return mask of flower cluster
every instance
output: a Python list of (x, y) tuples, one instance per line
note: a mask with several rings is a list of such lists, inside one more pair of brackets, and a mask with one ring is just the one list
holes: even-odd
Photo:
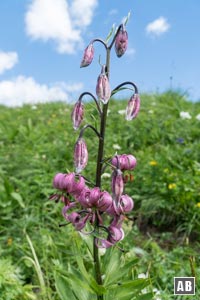
[[(61, 192), (52, 195), (50, 200), (60, 200), (64, 202), (64, 207), (62, 211), (64, 218), (74, 226), (76, 230), (83, 232), (83, 230), (87, 223), (94, 228), (88, 233), (95, 233), (95, 228), (96, 220), (98, 219), (99, 228), (108, 234), (106, 238), (102, 238), (99, 236), (96, 240), (98, 247), (103, 247), (108, 248), (124, 238), (124, 233), (122, 227), (122, 223), (124, 219), (124, 215), (132, 210), (134, 206), (134, 203), (131, 197), (126, 194), (123, 194), (124, 190), (124, 184), (123, 171), (128, 170), (133, 170), (136, 165), (136, 160), (134, 156), (122, 154), (124, 155), (117, 155), (110, 161), (113, 169), (111, 187), (112, 191), (112, 195), (107, 191), (101, 191), (99, 187), (89, 188), (86, 184), (86, 182), (83, 176), (74, 172), (67, 174), (60, 173), (56, 174), (53, 180), (53, 187)], [(81, 154), (79, 152), (75, 152), (75, 160), (80, 161)]]
[[(132, 155), (128, 154), (116, 155), (108, 161), (103, 159), (104, 135), (105, 121), (108, 114), (107, 108), (111, 97), (127, 85), (131, 85), (131, 87), (134, 91), (127, 104), (125, 112), (125, 119), (129, 121), (134, 119), (137, 116), (140, 109), (140, 99), (137, 87), (133, 82), (126, 81), (116, 87), (115, 89), (111, 90), (109, 79), (109, 64), (108, 59), (112, 46), (115, 46), (116, 56), (121, 57), (126, 51), (128, 43), (128, 35), (125, 28), (125, 24), (121, 24), (118, 28), (110, 45), (107, 45), (102, 39), (93, 39), (86, 48), (81, 63), (81, 67), (87, 67), (92, 63), (94, 56), (94, 42), (101, 42), (105, 48), (107, 53), (106, 64), (101, 65), (101, 72), (97, 79), (96, 90), (96, 97), (89, 92), (82, 93), (73, 108), (71, 116), (74, 130), (79, 129), (84, 117), (84, 105), (81, 101), (85, 95), (89, 96), (95, 101), (100, 119), (99, 131), (91, 125), (85, 125), (81, 130), (74, 148), (74, 165), (75, 171), (69, 174), (61, 173), (56, 174), (53, 180), (53, 187), (59, 191), (49, 198), (56, 201), (60, 200), (65, 203), (62, 212), (64, 218), (76, 228), (80, 232), (93, 234), (95, 238), (96, 247), (102, 247), (107, 248), (112, 246), (124, 238), (124, 234), (122, 224), (126, 214), (132, 211), (134, 204), (133, 199), (125, 193), (124, 189), (126, 181), (126, 176), (123, 172), (133, 170), (136, 165), (136, 158)], [(84, 131), (89, 127), (94, 131), (99, 140), (99, 148), (97, 158), (96, 185), (91, 187), (91, 182), (82, 176), (82, 172), (85, 168), (88, 162), (88, 152), (86, 143), (83, 137)], [(104, 164), (111, 167), (112, 172), (111, 179), (111, 187), (109, 192), (101, 188), (101, 176), (103, 176)], [(116, 145), (120, 149), (119, 145)]]

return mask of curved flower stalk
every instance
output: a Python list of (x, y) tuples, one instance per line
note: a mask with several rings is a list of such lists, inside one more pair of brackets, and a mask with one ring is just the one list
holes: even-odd
[[(80, 126), (83, 120), (84, 112), (84, 106), (81, 99), (86, 95), (90, 96), (95, 101), (99, 116), (99, 126), (95, 124), (95, 126), (88, 124), (83, 127), (80, 132), (74, 148), (74, 158), (75, 172), (67, 174), (63, 173), (59, 173), (54, 176), (53, 187), (58, 191), (49, 197), (51, 200), (63, 202), (64, 206), (62, 210), (62, 215), (68, 223), (73, 225), (76, 230), (84, 233), (93, 235), (93, 247), (94, 267), (96, 276), (96, 280), (99, 285), (103, 285), (98, 249), (100, 247), (108, 248), (113, 246), (124, 239), (123, 223), (126, 214), (130, 213), (134, 207), (134, 201), (130, 196), (124, 193), (125, 180), (124, 172), (134, 170), (137, 163), (136, 158), (131, 154), (122, 154), (116, 155), (108, 161), (112, 171), (112, 175), (110, 191), (102, 189), (101, 178), (105, 164), (108, 160), (105, 158), (104, 147), (108, 107), (111, 96), (123, 89), (128, 89), (127, 86), (131, 86), (131, 90), (135, 91), (128, 102), (126, 110), (126, 120), (133, 120), (138, 114), (140, 107), (140, 100), (137, 86), (132, 81), (126, 81), (118, 85), (115, 89), (111, 91), (109, 80), (110, 80), (110, 56), (111, 50), (114, 45), (117, 56), (120, 57), (125, 53), (128, 43), (128, 34), (123, 23), (121, 24), (114, 35), (110, 45), (100, 39), (93, 39), (85, 49), (81, 63), (81, 67), (89, 66), (92, 63), (94, 55), (94, 43), (99, 42), (103, 45), (106, 51), (106, 63), (102, 66), (101, 73), (97, 79), (96, 92), (98, 100), (90, 91), (82, 93), (73, 108), (71, 117), (74, 129), (77, 130)], [(96, 166), (96, 180), (93, 186), (90, 180), (85, 179), (80, 173), (86, 168), (88, 161), (88, 152), (85, 140), (83, 137), (85, 132), (88, 128), (92, 129), (98, 139), (98, 146)], [(103, 300), (103, 295), (97, 294), (97, 300)], [(84, 232), (89, 224), (90, 232)]]
[(72, 121), (73, 125), (73, 127), (76, 131), (79, 128), (83, 120), (84, 114), (84, 104), (82, 103), (82, 99), (85, 95), (89, 96), (93, 99), (95, 103), (100, 116), (102, 115), (102, 111), (97, 100), (93, 94), (89, 92), (85, 92), (80, 95), (78, 100), (75, 104), (72, 111), (71, 116)]

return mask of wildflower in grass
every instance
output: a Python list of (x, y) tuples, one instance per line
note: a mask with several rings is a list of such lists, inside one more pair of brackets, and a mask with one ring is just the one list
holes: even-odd
[(196, 114), (196, 118), (199, 122), (200, 120), (200, 114), (198, 114), (197, 116)]
[(176, 184), (175, 183), (171, 183), (169, 184), (168, 185), (168, 189), (175, 189), (176, 188)]
[(115, 50), (118, 57), (120, 57), (126, 52), (128, 44), (128, 36), (127, 32), (125, 28), (125, 27), (124, 23), (120, 28), (117, 34), (115, 41)]
[(154, 160), (153, 160), (149, 162), (149, 165), (154, 166), (156, 166), (158, 163)]
[(74, 152), (74, 161), (76, 173), (80, 173), (86, 166), (88, 161), (88, 152), (86, 144), (84, 139), (83, 138), (79, 138), (75, 145)]
[(128, 121), (132, 120), (138, 115), (140, 108), (140, 98), (138, 94), (134, 94), (130, 99), (128, 102), (128, 104), (126, 110), (126, 116), (125, 116)]
[(102, 178), (110, 178), (111, 176), (111, 174), (110, 173), (106, 173), (106, 172), (102, 174), (101, 177)]
[(184, 139), (182, 138), (177, 138), (176, 141), (180, 144), (184, 144)]
[(84, 54), (80, 67), (86, 67), (91, 64), (92, 61), (94, 56), (94, 48), (92, 43), (90, 44), (86, 47), (86, 48), (84, 52)]
[(191, 119), (192, 118), (190, 114), (188, 113), (190, 112), (186, 112), (182, 111), (181, 113), (180, 111), (180, 117), (183, 119)]
[(101, 74), (98, 76), (96, 88), (96, 93), (99, 100), (103, 102), (103, 104), (107, 104), (109, 99), (110, 99), (111, 93), (110, 85), (109, 82), (108, 78), (106, 74), (106, 67), (104, 64), (102, 67)]
[(82, 102), (81, 101), (77, 101), (74, 106), (71, 116), (71, 118), (73, 123), (73, 127), (76, 131), (78, 129), (83, 119), (84, 113), (84, 106)]
[(114, 150), (120, 150), (121, 148), (121, 146), (117, 144), (113, 144), (113, 146), (112, 146)]
[(126, 112), (126, 110), (118, 110), (118, 112), (120, 115), (124, 115)]
[(200, 203), (199, 201), (196, 205), (196, 207), (200, 208)]
[(7, 239), (7, 245), (10, 246), (12, 245), (13, 241), (13, 239), (11, 237)]
[(153, 110), (149, 110), (148, 112), (149, 114), (153, 114), (155, 112)]

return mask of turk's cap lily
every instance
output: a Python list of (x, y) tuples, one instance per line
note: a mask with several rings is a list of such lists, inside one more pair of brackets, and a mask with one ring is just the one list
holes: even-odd
[(109, 248), (111, 247), (124, 238), (124, 232), (120, 225), (116, 227), (117, 226), (110, 225), (107, 229), (108, 234), (107, 238), (104, 238), (98, 237), (95, 242), (97, 247), (100, 248)]
[(130, 99), (128, 102), (128, 104), (126, 110), (125, 118), (129, 121), (133, 119), (138, 115), (140, 108), (140, 98), (138, 94), (134, 94)]
[(84, 53), (82, 61), (80, 67), (86, 67), (91, 64), (92, 61), (94, 56), (94, 48), (93, 43), (92, 43), (88, 45), (85, 50)]
[(81, 101), (77, 101), (74, 106), (71, 116), (72, 121), (73, 125), (73, 127), (76, 131), (78, 129), (83, 119), (84, 113), (84, 106), (82, 102)]
[(84, 139), (83, 138), (79, 138), (76, 143), (74, 149), (74, 162), (76, 173), (80, 173), (86, 166), (88, 161), (88, 152), (86, 144)]
[(91, 189), (89, 201), (92, 207), (93, 206), (97, 206), (97, 204), (100, 198), (101, 194), (100, 188), (98, 187), (93, 187), (95, 188)]
[(113, 226), (109, 226), (109, 228), (108, 228), (110, 233), (109, 234), (108, 241), (109, 241), (114, 244), (118, 242), (124, 238), (124, 232), (122, 228), (120, 228)]
[(80, 231), (84, 228), (89, 217), (89, 214), (85, 215), (87, 216), (82, 217), (80, 213), (74, 212), (73, 212), (67, 216), (67, 220), (72, 223), (72, 224), (78, 232), (79, 231)]
[(126, 213), (132, 211), (132, 210), (134, 207), (134, 203), (131, 197), (126, 194), (124, 195), (122, 195), (120, 199), (120, 205), (121, 213)]
[(82, 207), (86, 208), (90, 208), (91, 207), (90, 198), (90, 191), (91, 191), (88, 187), (84, 187), (86, 188), (82, 189), (82, 191), (80, 191), (79, 195), (77, 194), (76, 200), (80, 203)]
[(125, 28), (125, 25), (123, 24), (117, 34), (115, 41), (115, 50), (118, 57), (120, 57), (126, 52), (128, 45), (128, 36), (127, 32)]
[(102, 193), (101, 191), (101, 196), (98, 202), (98, 205), (97, 206), (99, 210), (99, 211), (103, 212), (108, 210), (107, 209), (111, 206), (113, 201), (112, 197), (107, 191), (103, 191)]
[(112, 165), (119, 168), (119, 169), (123, 171), (126, 170), (133, 170), (135, 167), (137, 162), (135, 157), (133, 155), (129, 155), (123, 154), (121, 155), (117, 155), (113, 157), (111, 161)]
[(109, 81), (105, 71), (105, 65), (102, 66), (101, 74), (98, 76), (96, 88), (96, 93), (99, 100), (103, 102), (103, 104), (109, 103), (108, 102), (111, 96), (111, 90)]
[(80, 193), (80, 192), (85, 186), (85, 181), (83, 177), (79, 175), (77, 181), (77, 175), (76, 177), (75, 173), (63, 174), (64, 173), (59, 173), (55, 175), (53, 181), (53, 187), (57, 189), (65, 191), (68, 193)]

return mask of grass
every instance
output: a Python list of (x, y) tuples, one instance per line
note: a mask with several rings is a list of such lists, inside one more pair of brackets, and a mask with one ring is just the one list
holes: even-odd
[[(111, 101), (109, 108), (108, 126), (106, 136), (106, 157), (114, 156), (118, 145), (118, 153), (131, 153), (137, 157), (137, 166), (133, 173), (134, 180), (126, 183), (126, 192), (132, 196), (135, 202), (135, 207), (132, 216), (136, 222), (126, 224), (127, 236), (123, 244), (130, 256), (139, 257), (139, 261), (134, 268), (134, 276), (143, 273), (148, 273), (153, 281), (153, 286), (160, 290), (162, 295), (161, 299), (173, 299), (173, 276), (191, 276), (193, 269), (198, 276), (200, 269), (198, 256), (200, 237), (200, 157), (199, 146), (200, 142), (199, 127), (200, 121), (195, 118), (200, 112), (200, 102), (192, 103), (179, 93), (175, 92), (167, 92), (163, 94), (149, 95), (142, 95), (141, 112), (133, 122), (124, 122), (124, 116), (119, 113), (125, 109), (127, 100)], [(8, 266), (9, 272), (4, 275), (4, 267), (0, 268), (0, 293), (4, 299), (43, 299), (56, 300), (60, 299), (55, 287), (55, 270), (59, 270), (70, 264), (76, 266), (76, 261), (72, 250), (71, 241), (74, 231), (70, 226), (59, 228), (58, 224), (63, 222), (60, 203), (56, 205), (48, 200), (49, 195), (53, 192), (52, 185), (53, 176), (58, 172), (73, 171), (73, 146), (79, 134), (73, 131), (70, 117), (72, 106), (62, 103), (47, 103), (34, 106), (26, 105), (20, 108), (14, 108), (0, 107), (0, 245), (0, 264)], [(96, 149), (97, 143), (92, 131), (88, 130), (85, 135), (89, 152), (89, 163), (83, 174), (93, 180), (95, 172)], [(87, 110), (84, 122), (97, 127), (98, 115), (92, 103), (86, 103)], [(190, 113), (192, 119), (182, 119), (179, 114), (182, 110)], [(105, 189), (110, 189), (110, 178), (103, 178), (103, 185)], [(106, 169), (107, 174), (111, 171)]]

